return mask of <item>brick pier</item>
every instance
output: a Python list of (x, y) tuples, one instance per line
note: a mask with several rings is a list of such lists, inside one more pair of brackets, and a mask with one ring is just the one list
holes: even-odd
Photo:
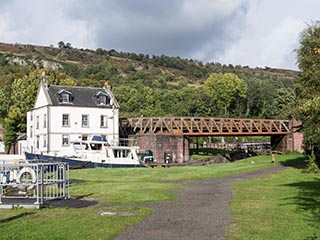
[(165, 161), (181, 163), (189, 157), (189, 141), (186, 137), (182, 136), (172, 135), (174, 136), (162, 135), (137, 135), (137, 144), (140, 148), (140, 151), (150, 150), (153, 151), (155, 157), (158, 163), (165, 163)]

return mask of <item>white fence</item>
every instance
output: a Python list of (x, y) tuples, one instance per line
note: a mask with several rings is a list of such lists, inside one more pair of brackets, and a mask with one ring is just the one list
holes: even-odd
[(0, 162), (0, 208), (6, 208), (16, 206), (31, 207), (35, 207), (39, 208), (46, 200), (61, 199), (65, 199), (69, 198), (69, 165), (65, 163), (45, 163), (37, 161), (32, 161), (6, 162)]

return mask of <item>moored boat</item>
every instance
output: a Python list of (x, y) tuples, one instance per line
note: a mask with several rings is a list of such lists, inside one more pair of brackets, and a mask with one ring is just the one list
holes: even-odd
[(50, 155), (38, 154), (30, 153), (26, 153), (26, 159), (37, 159), (45, 161), (53, 161), (66, 162), (70, 164), (70, 168), (83, 168), (106, 167), (114, 168), (133, 167), (143, 167), (139, 160), (137, 153), (140, 147), (136, 146), (114, 146), (109, 144), (103, 137), (93, 136), (90, 140), (86, 141), (79, 140), (71, 142), (70, 146), (62, 150), (54, 156)]

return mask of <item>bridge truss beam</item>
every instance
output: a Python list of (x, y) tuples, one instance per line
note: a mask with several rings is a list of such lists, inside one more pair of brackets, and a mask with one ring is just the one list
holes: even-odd
[(152, 134), (169, 135), (200, 136), (235, 136), (246, 135), (250, 136), (273, 135), (285, 135), (290, 133), (289, 120), (259, 119), (231, 118), (220, 118), (198, 117), (140, 117), (134, 118), (121, 119), (122, 127), (124, 127), (124, 122), (126, 130), (130, 129), (131, 134), (148, 135)]

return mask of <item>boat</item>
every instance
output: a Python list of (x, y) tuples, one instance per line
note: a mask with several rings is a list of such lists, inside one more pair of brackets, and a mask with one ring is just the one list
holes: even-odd
[(53, 161), (64, 162), (69, 163), (70, 169), (87, 168), (93, 168), (100, 167), (109, 168), (142, 167), (144, 166), (139, 160), (137, 153), (140, 147), (136, 146), (120, 146), (110, 145), (108, 141), (104, 137), (100, 136), (93, 136), (90, 140), (85, 141), (81, 140), (77, 140), (70, 143), (69, 147), (65, 147), (58, 153), (54, 155), (37, 154), (31, 153), (26, 153), (26, 159), (31, 160)]

